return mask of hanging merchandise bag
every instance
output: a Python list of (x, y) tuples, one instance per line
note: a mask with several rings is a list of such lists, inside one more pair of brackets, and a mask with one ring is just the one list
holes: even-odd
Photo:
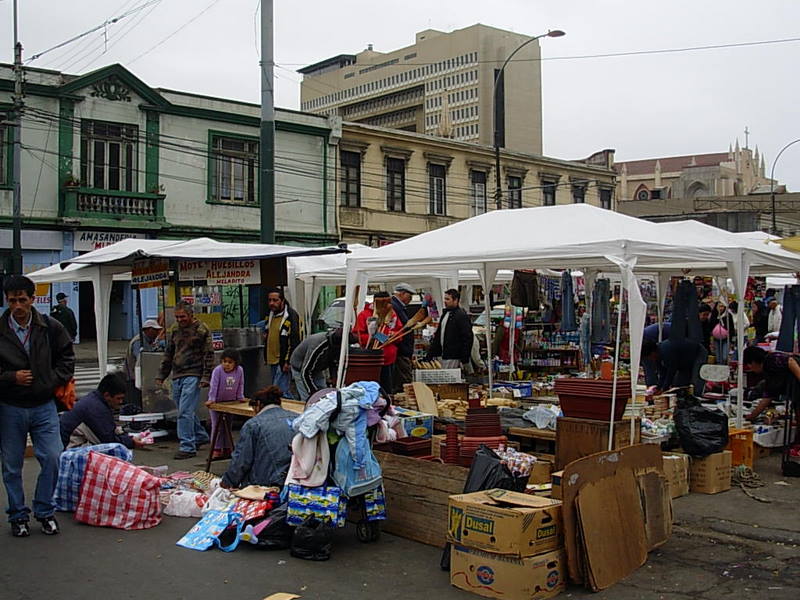
[(686, 394), (679, 397), (674, 414), (675, 427), (683, 449), (687, 454), (697, 457), (702, 457), (722, 451), (727, 445), (729, 440), (727, 416), (720, 411), (704, 408), (696, 397)]
[(290, 553), (293, 557), (315, 561), (324, 561), (330, 558), (332, 548), (333, 528), (327, 523), (315, 517), (308, 517), (303, 523), (296, 527), (292, 539)]
[(94, 452), (90, 452), (80, 492), (80, 497), (75, 513), (75, 520), (91, 525), (112, 527), (127, 530), (144, 529), (152, 527), (160, 523), (162, 516), (162, 505), (158, 496), (162, 480), (137, 467), (117, 458)]
[(104, 444), (67, 449), (59, 456), (59, 472), (57, 484), (53, 499), (58, 511), (74, 511), (78, 503), (80, 495), (80, 489), (89, 457), (89, 452), (95, 452), (115, 457), (128, 462), (133, 459), (133, 452), (120, 443), (108, 443)]
[(232, 551), (237, 547), (242, 526), (242, 514), (230, 511), (209, 510), (205, 513), (202, 519), (195, 524), (177, 543), (176, 545), (189, 549), (204, 551), (216, 544), (221, 550), (228, 552)]
[(343, 491), (345, 496), (350, 497), (359, 496), (380, 486), (382, 482), (382, 471), (370, 448), (366, 448), (363, 468), (356, 467), (350, 451), (350, 447), (346, 438), (342, 438), (337, 445), (335, 470), (333, 474), (334, 481)]

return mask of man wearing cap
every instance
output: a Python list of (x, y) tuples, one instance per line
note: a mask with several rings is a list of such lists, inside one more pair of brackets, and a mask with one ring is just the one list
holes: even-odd
[[(412, 382), (412, 359), (414, 348), (414, 334), (408, 334), (397, 343), (398, 350), (393, 373), (394, 392), (402, 392), (404, 384)], [(392, 307), (404, 327), (409, 318), (407, 307), (411, 301), (415, 290), (407, 283), (398, 283), (394, 288), (394, 293), (391, 299)]]
[(769, 309), (767, 323), (768, 321), (768, 333), (780, 332), (782, 320), (782, 308), (775, 297), (769, 297), (765, 299), (765, 303)]
[(126, 401), (141, 407), (141, 391), (136, 385), (136, 369), (140, 364), (140, 356), (142, 351), (148, 352), (163, 351), (164, 347), (163, 340), (157, 339), (163, 329), (156, 319), (149, 318), (142, 324), (143, 341), (141, 334), (138, 334), (131, 339), (126, 355), (125, 363), (127, 378), (127, 386)]
[(57, 304), (51, 310), (50, 316), (60, 322), (64, 327), (73, 341), (76, 337), (78, 332), (77, 323), (74, 313), (67, 305), (67, 296), (62, 291), (56, 295)]

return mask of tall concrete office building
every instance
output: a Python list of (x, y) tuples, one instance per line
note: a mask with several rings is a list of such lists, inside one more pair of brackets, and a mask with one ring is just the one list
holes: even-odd
[[(388, 52), (376, 52), (371, 45), (359, 54), (342, 54), (300, 69), (303, 79), (301, 86), (301, 109), (308, 112), (337, 114), (345, 120), (439, 136), (493, 146), (493, 85), (495, 75), (508, 55), (530, 37), (477, 24), (448, 33), (430, 29), (417, 33), (415, 45)], [(500, 144), (511, 150), (535, 154), (542, 154), (540, 47), (536, 40), (521, 50), (508, 65), (498, 84), (498, 105)]]

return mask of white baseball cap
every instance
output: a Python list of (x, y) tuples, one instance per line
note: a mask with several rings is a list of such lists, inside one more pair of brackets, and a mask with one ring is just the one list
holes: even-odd
[(142, 328), (144, 329), (149, 328), (158, 329), (162, 329), (162, 328), (157, 321), (158, 320), (152, 319), (148, 319), (143, 323)]

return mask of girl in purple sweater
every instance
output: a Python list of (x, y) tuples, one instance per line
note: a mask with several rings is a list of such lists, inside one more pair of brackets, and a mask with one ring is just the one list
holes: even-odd
[[(211, 377), (207, 405), (217, 402), (227, 402), (240, 401), (244, 399), (244, 373), (240, 365), (241, 359), (240, 353), (234, 349), (225, 349), (221, 356), (221, 364), (214, 368)], [(233, 443), (228, 431), (223, 428), (219, 433), (214, 448), (214, 458), (230, 457), (233, 447)], [(215, 432), (219, 426), (220, 418), (217, 411), (210, 411), (212, 427), (212, 439), (214, 439)]]

